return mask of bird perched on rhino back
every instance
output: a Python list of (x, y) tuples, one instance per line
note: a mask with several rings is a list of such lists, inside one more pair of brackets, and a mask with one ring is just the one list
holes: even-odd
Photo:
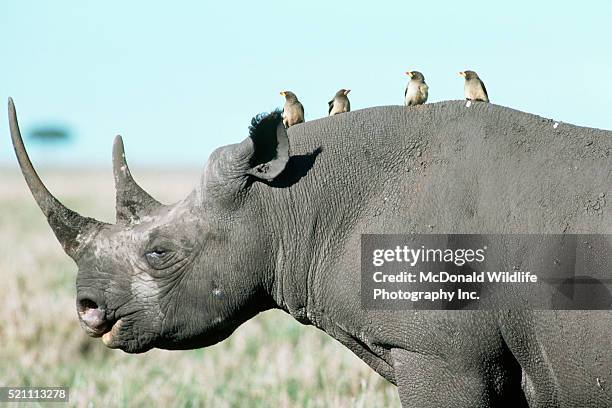
[(304, 110), (303, 106), (299, 101), (297, 97), (293, 92), (289, 91), (283, 91), (279, 94), (285, 97), (285, 104), (283, 110), (283, 123), (286, 128), (290, 127), (296, 124), (304, 122)]
[(328, 102), (329, 108), (328, 112), (330, 117), (331, 116), (341, 113), (350, 112), (350, 102), (347, 95), (351, 91), (346, 89), (341, 89), (337, 91), (333, 99)]
[(489, 102), (489, 100), (486, 88), (482, 80), (481, 80), (476, 72), (469, 70), (459, 72), (459, 75), (465, 77), (464, 91), (466, 100), (472, 101), (476, 101)]
[(418, 105), (424, 104), (427, 100), (428, 96), (428, 86), (425, 82), (424, 75), (420, 72), (416, 71), (409, 71), (405, 73), (411, 78), (405, 90), (405, 106), (409, 106)]

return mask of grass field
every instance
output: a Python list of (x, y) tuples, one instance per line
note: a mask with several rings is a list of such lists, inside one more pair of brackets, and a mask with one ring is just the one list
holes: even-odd
[[(29, 193), (19, 172), (3, 168), (0, 174), (0, 386), (70, 386), (70, 405), (101, 407), (129, 406), (228, 407), (385, 407), (400, 406), (395, 388), (329, 336), (311, 327), (302, 326), (281, 311), (267, 311), (243, 325), (227, 340), (213, 347), (190, 351), (173, 351), (153, 350), (141, 355), (131, 355), (105, 348), (100, 340), (88, 338), (78, 325), (75, 307), (75, 265), (63, 252)], [(41, 171), (41, 176), (47, 185), (64, 203), (82, 214), (110, 222), (114, 221), (114, 195), (111, 168), (98, 171)], [(136, 177), (146, 189), (163, 202), (170, 203), (183, 198), (197, 182), (198, 172), (170, 172), (136, 171)]]

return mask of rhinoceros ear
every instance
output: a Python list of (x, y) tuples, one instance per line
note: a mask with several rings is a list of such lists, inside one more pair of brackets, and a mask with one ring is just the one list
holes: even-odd
[(282, 122), (281, 112), (277, 110), (269, 114), (261, 114), (252, 119), (249, 135), (245, 140), (240, 143), (226, 146), (216, 149), (210, 156), (203, 175), (202, 182), (209, 195), (222, 199), (227, 203), (235, 203), (235, 194), (245, 188), (247, 179), (255, 179), (267, 182), (272, 181), (282, 173), (289, 160), (289, 142), (287, 134)]
[(281, 111), (277, 110), (269, 114), (261, 114), (253, 118), (251, 123), (249, 137), (240, 144), (241, 165), (245, 174), (267, 181), (270, 181), (277, 177), (284, 169), (289, 159), (289, 142), (287, 134), (282, 121)]

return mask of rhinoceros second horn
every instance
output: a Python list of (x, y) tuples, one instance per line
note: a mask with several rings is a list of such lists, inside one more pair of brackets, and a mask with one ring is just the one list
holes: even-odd
[(133, 178), (126, 161), (123, 141), (121, 136), (117, 136), (114, 141), (113, 150), (113, 167), (116, 191), (116, 218), (118, 223), (128, 223), (139, 220), (141, 217), (162, 205), (152, 197), (137, 184)]

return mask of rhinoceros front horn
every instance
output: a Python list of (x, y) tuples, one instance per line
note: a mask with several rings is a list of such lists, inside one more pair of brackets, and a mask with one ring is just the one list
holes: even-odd
[(84, 217), (64, 206), (49, 192), (34, 169), (24, 146), (17, 120), (16, 112), (13, 101), (9, 98), (8, 108), (9, 112), (9, 120), (12, 142), (22, 173), (35, 200), (46, 217), (51, 228), (67, 254), (74, 259), (90, 233), (94, 232), (105, 224), (92, 218)]
[(116, 194), (116, 217), (118, 223), (127, 224), (138, 220), (143, 216), (162, 205), (152, 197), (135, 182), (132, 176), (126, 161), (123, 141), (120, 135), (115, 138), (113, 149), (113, 168), (115, 180)]

